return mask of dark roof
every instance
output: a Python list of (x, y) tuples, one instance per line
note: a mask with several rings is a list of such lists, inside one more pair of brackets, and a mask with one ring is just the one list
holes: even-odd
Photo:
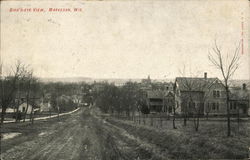
[(176, 80), (176, 84), (177, 82), (180, 91), (204, 91), (204, 90), (209, 88), (212, 84), (214, 82), (217, 80), (219, 81), (219, 79), (217, 78), (200, 78), (184, 77), (177, 77)]
[(147, 91), (147, 94), (148, 98), (163, 98), (164, 94), (164, 92), (163, 91), (155, 90), (153, 91)]
[(250, 92), (247, 90), (239, 89), (235, 90), (237, 89), (233, 90), (230, 90), (230, 99), (233, 100), (249, 100), (249, 98)]

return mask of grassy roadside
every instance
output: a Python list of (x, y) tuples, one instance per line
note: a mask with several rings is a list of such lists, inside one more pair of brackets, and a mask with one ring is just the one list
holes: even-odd
[[(193, 128), (193, 124), (191, 122), (185, 127), (181, 126), (181, 124), (177, 124), (179, 129), (172, 129), (170, 126), (164, 129), (160, 128), (154, 128), (149, 126), (139, 125), (134, 123), (130, 121), (119, 120), (112, 118), (108, 118), (107, 121), (114, 125), (123, 128), (136, 137), (140, 138), (140, 139), (156, 145), (162, 148), (167, 151), (171, 158), (176, 159), (246, 159), (248, 156), (248, 149), (250, 146), (250, 124), (249, 122), (242, 124), (239, 132), (234, 132), (233, 136), (228, 138), (225, 133), (224, 125), (220, 122), (212, 122), (205, 124), (201, 124), (200, 132), (195, 132)], [(237, 126), (233, 124), (233, 131), (237, 130)], [(171, 124), (168, 125), (171, 126)]]

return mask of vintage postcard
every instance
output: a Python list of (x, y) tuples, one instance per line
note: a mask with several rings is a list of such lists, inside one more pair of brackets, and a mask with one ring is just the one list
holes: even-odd
[(250, 59), (249, 38), (250, 2), (246, 0), (87, 0), (2, 0), (1, 4), (0, 93), (1, 136), (0, 151), (1, 160), (136, 160), (200, 159), (250, 159)]

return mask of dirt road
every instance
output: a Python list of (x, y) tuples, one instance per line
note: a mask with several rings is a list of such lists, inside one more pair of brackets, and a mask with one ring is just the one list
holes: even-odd
[(22, 126), (27, 129), (22, 135), (11, 139), (2, 141), (2, 152), (1, 156), (3, 160), (11, 159), (28, 160), (54, 160), (63, 159), (68, 160), (72, 159), (77, 160), (77, 159), (86, 160), (113, 160), (126, 159), (130, 160), (135, 159), (162, 159), (162, 157), (157, 157), (157, 151), (155, 147), (143, 142), (129, 134), (123, 129), (113, 125), (106, 121), (92, 114), (91, 110), (86, 108), (87, 109), (82, 109), (77, 112), (58, 121), (55, 119), (52, 121), (45, 121), (41, 123), (34, 124), (33, 126)]

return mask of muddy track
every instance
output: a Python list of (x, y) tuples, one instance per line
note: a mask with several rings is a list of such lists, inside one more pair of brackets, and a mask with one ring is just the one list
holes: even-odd
[(72, 160), (89, 160), (87, 159), (96, 160), (122, 160), (145, 159), (161, 159), (151, 150), (140, 144), (140, 142), (131, 135), (130, 135), (123, 129), (113, 125), (100, 118), (93, 115), (89, 109), (81, 109), (81, 110), (64, 119), (61, 120), (54, 123), (42, 123), (37, 126), (34, 126), (33, 131), (36, 127), (40, 128), (35, 133), (27, 134), (6, 141), (14, 141), (10, 144), (15, 144), (11, 148), (4, 151), (1, 156), (3, 160), (12, 159), (29, 160), (55, 160), (59, 159)]
[(131, 135), (125, 130), (114, 125), (113, 125), (105, 120), (97, 117), (93, 116), (95, 120), (96, 124), (95, 128), (96, 130), (98, 129), (97, 133), (103, 133), (98, 137), (103, 139), (100, 140), (105, 140), (103, 144), (107, 144), (104, 146), (108, 147), (106, 152), (113, 152), (113, 154), (104, 154), (103, 157), (107, 159), (122, 159), (126, 160), (139, 159), (152, 159), (156, 160), (160, 159), (164, 159), (164, 157), (160, 156), (159, 156), (158, 152), (153, 149), (155, 147), (150, 144), (145, 143)]

